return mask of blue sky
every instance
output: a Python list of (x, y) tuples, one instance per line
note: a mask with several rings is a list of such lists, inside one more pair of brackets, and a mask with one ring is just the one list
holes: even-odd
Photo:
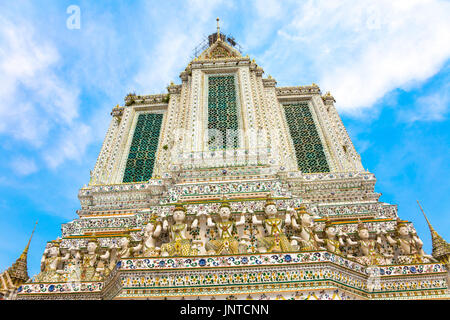
[[(60, 236), (60, 225), (75, 218), (79, 205), (77, 190), (88, 182), (110, 120), (110, 110), (130, 92), (148, 94), (164, 92), (170, 82), (180, 83), (178, 76), (190, 61), (193, 50), (205, 36), (215, 31), (217, 16), (221, 18), (222, 31), (235, 37), (247, 54), (277, 80), (279, 86), (318, 84), (323, 92), (331, 91), (337, 101), (336, 105), (366, 168), (375, 174), (378, 180), (376, 190), (382, 194), (381, 201), (398, 204), (400, 218), (413, 221), (427, 252), (431, 252), (430, 235), (415, 202), (419, 199), (438, 232), (449, 241), (450, 189), (450, 95), (450, 2), (437, 0), (375, 1), (282, 1), (268, 0), (246, 1), (132, 1), (27, 1), (15, 0), (0, 4), (0, 229), (0, 270), (7, 268), (20, 255), (37, 219), (39, 224), (29, 252), (29, 274), (36, 275), (46, 242)], [(71, 5), (79, 5), (81, 16), (80, 30), (66, 28), (67, 8)]]

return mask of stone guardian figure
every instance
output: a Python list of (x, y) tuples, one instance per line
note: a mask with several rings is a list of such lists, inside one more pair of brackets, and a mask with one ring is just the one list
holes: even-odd
[(258, 237), (258, 248), (259, 252), (289, 252), (293, 250), (286, 235), (285, 234), (284, 230), (285, 225), (289, 225), (291, 221), (290, 213), (286, 213), (284, 219), (277, 217), (278, 210), (274, 201), (268, 195), (264, 209), (265, 219), (261, 221), (253, 214), (252, 217), (252, 223), (255, 225), (263, 225), (265, 229), (265, 235)]
[[(191, 256), (196, 254), (198, 250), (194, 250), (193, 247), (192, 240), (188, 236), (188, 230), (189, 226), (186, 222), (186, 210), (181, 204), (177, 204), (174, 210), (173, 215), (174, 223), (169, 226), (168, 220), (164, 220), (162, 229), (169, 232), (170, 242), (162, 245), (161, 250), (161, 256)], [(196, 219), (191, 226), (191, 228), (197, 228), (198, 220)]]
[(84, 253), (82, 259), (82, 264), (81, 281), (97, 281), (101, 280), (103, 276), (104, 266), (100, 265), (99, 266), (99, 262), (103, 262), (103, 260), (107, 260), (110, 256), (110, 252), (108, 250), (105, 254), (101, 255), (98, 252), (98, 240), (95, 238), (89, 238), (87, 246), (87, 252)]
[(162, 224), (154, 213), (150, 218), (149, 222), (145, 225), (144, 229), (144, 233), (143, 242), (133, 249), (134, 251), (141, 252), (138, 256), (149, 257), (155, 257), (160, 255), (160, 249), (157, 245), (157, 241), (161, 233), (162, 229)]
[(292, 227), (295, 231), (295, 235), (290, 238), (294, 240), (290, 243), (293, 245), (298, 245), (300, 251), (312, 251), (324, 248), (320, 245), (324, 243), (314, 231), (314, 221), (312, 216), (307, 212), (306, 207), (302, 204), (298, 210), (297, 211), (297, 216), (292, 218)]
[(345, 244), (342, 238), (342, 235), (337, 236), (337, 231), (335, 226), (331, 224), (331, 220), (327, 219), (325, 227), (325, 234), (326, 238), (324, 239), (324, 243), (327, 250), (330, 252), (340, 255), (342, 255), (340, 248), (345, 246)]
[(396, 232), (397, 236), (394, 240), (390, 235), (386, 234), (386, 238), (390, 245), (394, 246), (397, 250), (397, 255), (396, 259), (399, 264), (404, 264), (425, 263), (430, 261), (436, 261), (433, 257), (425, 254), (423, 250), (423, 242), (418, 238), (416, 234), (410, 234), (408, 227), (405, 221), (397, 220)]
[(346, 242), (351, 246), (359, 246), (360, 255), (355, 258), (359, 263), (370, 266), (371, 265), (378, 265), (385, 264), (386, 260), (384, 256), (380, 253), (382, 245), (381, 234), (379, 231), (376, 236), (376, 240), (370, 238), (369, 230), (362, 222), (358, 222), (357, 231), (359, 240), (353, 242), (349, 237)]
[(213, 222), (211, 216), (208, 216), (207, 221), (207, 227), (211, 228), (215, 227), (220, 238), (211, 240), (206, 243), (206, 249), (209, 254), (235, 254), (239, 253), (239, 242), (235, 239), (236, 233), (236, 227), (245, 224), (245, 212), (242, 212), (241, 216), (239, 221), (235, 222), (231, 219), (231, 209), (230, 205), (226, 200), (220, 205), (218, 216), (219, 214), (220, 220), (217, 222)]
[(62, 264), (62, 258), (60, 254), (59, 242), (51, 242), (51, 246), (45, 250), (41, 260), (41, 270), (40, 274), (36, 278), (36, 282), (57, 282), (61, 280), (61, 274), (63, 271), (61, 270)]

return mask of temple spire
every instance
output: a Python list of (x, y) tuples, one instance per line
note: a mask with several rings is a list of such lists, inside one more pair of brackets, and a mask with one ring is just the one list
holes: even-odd
[(34, 228), (27, 244), (19, 259), (24, 258), (26, 259), (26, 257), (28, 253), (29, 247), (33, 236), (36, 229), (36, 227), (38, 223), (38, 221), (36, 221)]
[(420, 206), (420, 202), (417, 200), (416, 200), (420, 209), (424, 216), (426, 220), (428, 225), (431, 232), (435, 231), (434, 230), (425, 213), (421, 205)]
[(217, 23), (217, 41), (219, 41), (220, 37), (220, 27), (219, 23), (220, 19), (218, 18), (216, 19)]
[(432, 239), (432, 256), (436, 259), (443, 263), (447, 264), (450, 263), (450, 244), (445, 241), (435, 230), (428, 219), (423, 209), (418, 200), (417, 201), (418, 205), (426, 220), (429, 227)]
[(38, 221), (36, 221), (34, 228), (27, 244), (25, 248), (20, 256), (16, 261), (8, 270), (11, 276), (12, 276), (18, 280), (21, 281), (25, 282), (28, 278), (27, 261), (27, 256), (30, 244), (38, 223)]
[(29, 280), (28, 272), (27, 267), (27, 256), (30, 244), (36, 228), (38, 222), (36, 221), (33, 231), (27, 244), (25, 248), (20, 256), (11, 267), (6, 270), (0, 274), (0, 296), (7, 296), (12, 293), (22, 284)]

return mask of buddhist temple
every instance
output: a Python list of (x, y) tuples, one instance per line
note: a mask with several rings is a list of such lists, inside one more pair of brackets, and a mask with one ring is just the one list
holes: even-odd
[(203, 46), (165, 93), (148, 95), (131, 93), (125, 96), (124, 103), (112, 108), (110, 124), (89, 181), (79, 191), (80, 208), (74, 220), (62, 225), (60, 238), (48, 242), (42, 257), (40, 273), (27, 283), (26, 249), (16, 263), (1, 275), (1, 294), (19, 285), (15, 299), (181, 299), (330, 300), (449, 299), (449, 245), (429, 224), (433, 242), (433, 254), (427, 254), (412, 222), (403, 220), (397, 215), (397, 205), (379, 201), (380, 193), (375, 192), (376, 175), (366, 170), (338, 113), (331, 92), (323, 93), (316, 83), (280, 88), (272, 76), (265, 76), (263, 68), (250, 57), (245, 55), (234, 38), (223, 33), (218, 26)]

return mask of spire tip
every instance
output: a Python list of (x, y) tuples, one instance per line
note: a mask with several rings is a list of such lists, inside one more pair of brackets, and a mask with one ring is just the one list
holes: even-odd
[(425, 213), (419, 201), (420, 200), (416, 200), (419, 207), (425, 218), (431, 232), (434, 230)]
[(217, 20), (217, 41), (218, 41), (222, 40), (220, 38), (220, 27), (219, 22), (220, 20), (217, 16), (216, 22)]

